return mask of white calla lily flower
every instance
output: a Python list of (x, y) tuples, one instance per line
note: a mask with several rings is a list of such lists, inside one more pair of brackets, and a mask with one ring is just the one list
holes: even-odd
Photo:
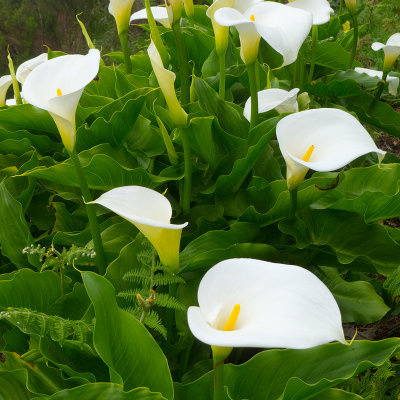
[(296, 188), (303, 180), (309, 169), (321, 172), (333, 171), (343, 167), (350, 162), (367, 153), (376, 152), (380, 160), (384, 158), (385, 152), (378, 149), (370, 135), (357, 119), (348, 113), (338, 109), (321, 108), (304, 111), (286, 116), (277, 123), (276, 134), (280, 149), (287, 166), (287, 182), (290, 189)]
[(311, 28), (313, 18), (311, 13), (297, 8), (269, 1), (266, 1), (255, 4), (242, 13), (234, 8), (221, 8), (215, 12), (214, 17), (217, 23), (224, 26), (235, 26), (239, 32), (241, 43), (241, 56), (245, 64), (249, 65), (255, 62), (258, 53), (259, 41), (261, 37), (276, 51), (282, 55), (283, 59), (282, 66), (289, 65), (296, 60), (300, 48)]
[(171, 71), (164, 68), (161, 58), (152, 40), (148, 50), (148, 54), (156, 77), (169, 109), (173, 119), (176, 125), (181, 127), (186, 125), (187, 119), (187, 115), (181, 106), (177, 98), (174, 85), (175, 80), (176, 76), (174, 72)]
[(165, 0), (165, 3), (170, 23), (171, 26), (176, 22), (180, 20), (182, 15), (183, 4), (182, 0)]
[(374, 42), (371, 47), (374, 51), (378, 51), (383, 49), (385, 56), (384, 61), (384, 65), (383, 70), (388, 72), (393, 65), (397, 58), (400, 54), (400, 33), (396, 33), (389, 37), (389, 38), (385, 44), (378, 42)]
[[(392, 76), (388, 76), (386, 77), (386, 81), (388, 84), (388, 92), (394, 96), (397, 95), (398, 88), (399, 84), (399, 78), (397, 77)], [(363, 68), (357, 67), (356, 66), (355, 71), (358, 73), (362, 74), (364, 73), (372, 77), (377, 77), (382, 80), (383, 75), (383, 71), (380, 71)]]
[(313, 25), (320, 25), (324, 24), (330, 20), (330, 14), (334, 12), (327, 0), (295, 0), (290, 2), (286, 5), (293, 7), (301, 9), (307, 11), (311, 13), (313, 17)]
[(22, 91), (22, 95), (25, 100), (36, 107), (49, 111), (57, 126), (64, 145), (69, 152), (72, 152), (75, 146), (76, 134), (76, 128), (75, 115), (77, 106), (84, 89), (96, 76), (98, 72), (100, 59), (100, 52), (96, 49), (91, 49), (87, 55), (67, 55), (54, 58), (43, 63), (37, 67), (29, 74), (24, 83)]
[(215, 346), (228, 348), (235, 347), (287, 348), (303, 349), (338, 340), (346, 345), (342, 327), (340, 310), (331, 292), (317, 277), (307, 270), (298, 266), (278, 264), (260, 260), (240, 258), (226, 260), (217, 264), (206, 273), (200, 283), (198, 291), (199, 307), (189, 307), (188, 312), (188, 324), (193, 335), (202, 342)]
[(12, 79), (11, 75), (5, 75), (0, 77), (0, 106), (4, 106), (6, 101), (6, 95), (8, 90), (12, 83)]
[[(165, 27), (167, 28), (171, 28), (171, 25), (169, 19), (168, 13), (166, 7), (154, 6), (150, 8), (154, 18), (154, 20), (160, 23)], [(146, 9), (141, 9), (143, 10), (138, 11), (131, 15), (130, 19), (130, 23), (132, 23), (132, 21), (138, 20), (147, 19), (147, 14)]]
[(135, 0), (110, 0), (108, 10), (110, 14), (114, 17), (117, 25), (118, 34), (120, 35), (121, 33), (126, 31), (129, 27), (129, 23), (131, 12), (132, 7)]
[[(275, 109), (279, 113), (287, 113), (298, 112), (297, 93), (301, 89), (295, 88), (290, 91), (285, 90), (276, 88), (272, 88), (270, 89), (266, 89), (258, 92), (258, 113), (263, 113)], [(245, 103), (244, 111), (243, 115), (249, 122), (251, 117), (251, 97)]]
[(100, 204), (126, 219), (135, 225), (147, 238), (152, 244), (156, 250), (162, 263), (177, 273), (179, 266), (179, 253), (180, 241), (182, 230), (188, 223), (177, 225), (169, 223), (173, 212), (169, 200), (161, 194), (149, 188), (138, 186), (125, 186), (113, 189), (105, 193), (92, 203)]
[(48, 60), (48, 55), (47, 53), (43, 53), (38, 56), (22, 63), (18, 68), (16, 72), (16, 77), (18, 81), (22, 84), (23, 84), (28, 75), (38, 66), (44, 62)]
[(11, 99), (7, 99), (5, 103), (8, 106), (13, 106), (17, 105), (16, 100), (15, 98)]
[(235, 0), (215, 0), (211, 6), (207, 10), (206, 14), (211, 20), (214, 32), (216, 48), (216, 51), (219, 56), (225, 56), (225, 54), (228, 44), (229, 30), (229, 26), (222, 26), (215, 21), (214, 15), (217, 10), (224, 7), (231, 7), (235, 4)]

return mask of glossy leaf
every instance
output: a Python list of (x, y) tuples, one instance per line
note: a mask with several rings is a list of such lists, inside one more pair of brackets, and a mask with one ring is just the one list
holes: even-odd
[(101, 358), (110, 368), (122, 378), (125, 390), (143, 386), (155, 391), (159, 391), (169, 400), (173, 400), (173, 392), (172, 381), (167, 361), (163, 353), (145, 327), (132, 315), (122, 310), (117, 306), (114, 289), (110, 282), (95, 273), (85, 272), (82, 276), (86, 289), (95, 309), (96, 321), (94, 335), (94, 345)]

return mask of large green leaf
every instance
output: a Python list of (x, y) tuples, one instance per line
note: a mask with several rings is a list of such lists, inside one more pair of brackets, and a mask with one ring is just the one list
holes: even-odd
[[(336, 42), (321, 42), (316, 46), (315, 53), (315, 63), (322, 66), (337, 70), (344, 70), (348, 68), (350, 59), (350, 55), (341, 45)], [(355, 66), (360, 66), (361, 64), (357, 61), (354, 62)]]
[(92, 272), (86, 272), (82, 274), (84, 283), (95, 310), (96, 320), (94, 335), (94, 345), (100, 356), (113, 372), (121, 377), (124, 384), (124, 389), (129, 390), (140, 386), (148, 387), (153, 391), (159, 391), (169, 400), (173, 400), (173, 391), (172, 380), (165, 356), (153, 338), (144, 326), (132, 315), (120, 309), (117, 304), (115, 296), (115, 291), (111, 283), (104, 278)]
[[(6, 371), (0, 370), (0, 398), (6, 400), (25, 400), (32, 399), (35, 395), (27, 389), (25, 384), (26, 378), (25, 370), (19, 369), (12, 371)], [(10, 393), (14, 397), (10, 398)]]
[(340, 308), (343, 322), (355, 322), (359, 324), (368, 324), (380, 320), (390, 309), (384, 302), (382, 298), (377, 294), (372, 285), (364, 281), (348, 282), (341, 278), (338, 272), (335, 268), (325, 267), (320, 267), (322, 273), (318, 273), (318, 277), (325, 283), (335, 297)]
[(202, 109), (212, 115), (216, 116), (222, 128), (223, 129), (230, 134), (236, 136), (243, 138), (247, 138), (249, 127), (248, 121), (230, 104), (221, 100), (216, 92), (203, 80), (199, 78), (195, 78), (194, 85), (199, 98), (199, 102)]
[(165, 398), (158, 393), (151, 392), (146, 388), (137, 388), (125, 393), (122, 386), (117, 384), (101, 382), (102, 383), (95, 383), (84, 385), (71, 389), (64, 390), (54, 394), (46, 399), (49, 400), (165, 400)]
[(6, 280), (0, 280), (0, 307), (4, 309), (8, 307), (25, 308), (46, 313), (61, 296), (61, 288), (59, 275), (52, 271), (45, 271), (41, 273), (33, 271), (29, 269), (21, 269)]
[(0, 185), (0, 241), (2, 254), (8, 257), (17, 268), (21, 268), (30, 266), (30, 261), (34, 262), (34, 266), (38, 266), (38, 260), (30, 257), (29, 259), (22, 252), (24, 248), (33, 243), (33, 239), (24, 216), (21, 204), (11, 195), (7, 189), (4, 180)]
[(293, 223), (287, 220), (280, 222), (279, 227), (283, 233), (293, 235), (296, 239), (298, 248), (304, 248), (311, 245), (320, 246), (321, 251), (324, 247), (329, 248), (336, 256), (339, 262), (343, 264), (348, 264), (354, 261), (356, 258), (365, 259), (373, 263), (376, 270), (383, 274), (388, 274), (392, 272), (397, 268), (400, 257), (400, 245), (395, 242), (389, 235), (384, 227), (378, 223), (366, 224), (363, 218), (359, 215), (343, 211), (333, 210), (308, 210), (299, 213), (300, 219), (297, 223)]
[[(238, 366), (230, 364), (225, 366), (224, 377), (224, 382), (228, 387), (230, 395), (234, 399), (263, 400), (304, 400), (323, 392), (328, 388), (332, 387), (372, 366), (382, 365), (385, 361), (400, 350), (400, 338), (391, 338), (380, 342), (356, 341), (350, 347), (339, 343), (329, 344), (303, 350), (272, 350), (261, 352), (244, 364)], [(214, 375), (213, 370), (196, 381), (187, 385), (175, 384), (176, 400), (211, 400), (213, 396), (213, 387)]]
[(191, 242), (182, 252), (180, 256), (180, 267), (182, 271), (191, 271), (198, 270), (205, 271), (215, 264), (227, 258), (227, 254), (230, 258), (239, 257), (246, 257), (273, 260), (277, 258), (279, 254), (277, 250), (272, 246), (262, 243), (251, 243), (259, 238), (260, 231), (255, 224), (245, 223), (236, 223), (231, 225), (230, 231), (209, 231)]
[(328, 389), (328, 390), (321, 393), (316, 396), (312, 396), (312, 400), (363, 400), (363, 398), (358, 395), (354, 393), (348, 392), (338, 389)]

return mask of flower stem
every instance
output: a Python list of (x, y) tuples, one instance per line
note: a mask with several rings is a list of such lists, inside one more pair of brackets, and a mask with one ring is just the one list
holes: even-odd
[(183, 214), (187, 214), (190, 212), (191, 194), (191, 183), (192, 173), (191, 154), (191, 150), (189, 140), (187, 135), (187, 131), (183, 128), (180, 128), (180, 132), (182, 140), (184, 155), (184, 179), (183, 192), (181, 192), (182, 208)]
[(225, 98), (225, 76), (226, 58), (226, 54), (224, 53), (223, 55), (219, 55), (220, 78), (219, 85), (219, 96), (221, 100), (224, 100)]
[(247, 67), (248, 74), (250, 87), (251, 101), (251, 112), (250, 127), (252, 128), (256, 126), (258, 122), (258, 96), (257, 89), (256, 68), (256, 64), (255, 62), (249, 65), (246, 65)]
[(387, 76), (389, 71), (384, 71), (382, 76), (382, 80), (379, 83), (379, 85), (376, 93), (374, 99), (375, 102), (380, 100), (381, 95), (383, 91), (384, 87), (386, 83)]
[(224, 400), (224, 361), (215, 362), (216, 360), (214, 359), (214, 400)]
[(297, 188), (295, 188), (290, 190), (289, 189), (291, 205), (289, 217), (290, 222), (291, 221), (295, 219), (295, 215), (297, 208), (297, 192), (298, 194)]
[(124, 62), (127, 74), (131, 74), (132, 72), (132, 66), (130, 56), (130, 51), (128, 43), (127, 35), (127, 31), (122, 31), (124, 32), (119, 33), (119, 37), (122, 49), (124, 56)]
[(318, 38), (318, 27), (317, 25), (313, 25), (312, 28), (312, 55), (310, 69), (309, 73), (308, 82), (311, 82), (313, 78), (315, 63), (315, 55), (316, 45)]
[(353, 43), (350, 60), (349, 65), (349, 69), (352, 69), (356, 53), (358, 40), (358, 22), (357, 15), (355, 14), (351, 14), (353, 22)]
[(180, 20), (179, 20), (172, 24), (172, 28), (174, 35), (177, 48), (178, 57), (180, 70), (181, 84), (181, 104), (184, 105), (188, 104), (190, 100), (190, 87), (189, 68), (187, 54), (183, 39), (182, 33), (180, 25)]
[(94, 204), (86, 204), (92, 201), (92, 197), (77, 154), (75, 149), (69, 154), (74, 164), (77, 173), (80, 186), (82, 194), (84, 199), (90, 226), (93, 241), (96, 254), (96, 258), (98, 270), (101, 275), (104, 275), (106, 271), (106, 260), (100, 233), (95, 212)]

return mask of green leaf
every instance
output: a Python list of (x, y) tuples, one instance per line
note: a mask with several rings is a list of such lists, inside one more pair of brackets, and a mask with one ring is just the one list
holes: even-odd
[(147, 388), (137, 388), (125, 393), (122, 386), (112, 383), (94, 383), (80, 386), (72, 389), (66, 390), (56, 393), (46, 400), (123, 400), (165, 400), (165, 398), (159, 393), (150, 392)]
[[(336, 42), (322, 42), (317, 45), (315, 49), (315, 64), (337, 70), (345, 70), (348, 68), (350, 60), (350, 55), (341, 45)], [(355, 60), (354, 65), (357, 66), (362, 66), (359, 62)]]
[(33, 271), (29, 269), (21, 269), (5, 280), (0, 280), (0, 308), (6, 309), (7, 307), (26, 308), (40, 312), (47, 313), (50, 308), (61, 296), (61, 288), (59, 275), (52, 271), (45, 271), (41, 273)]
[(311, 398), (313, 400), (362, 400), (364, 399), (360, 396), (354, 393), (348, 392), (338, 389), (330, 389), (328, 390), (323, 392)]
[(0, 370), (0, 398), (5, 400), (9, 399), (11, 400), (10, 395), (12, 392), (12, 400), (27, 400), (32, 399), (35, 395), (27, 389), (25, 384), (26, 378), (25, 370), (19, 369), (12, 371), (6, 371)]
[[(356, 341), (350, 347), (339, 343), (328, 344), (304, 350), (270, 350), (259, 353), (246, 363), (238, 366), (230, 364), (225, 365), (224, 376), (224, 381), (232, 398), (237, 399), (260, 400), (302, 400), (307, 399), (354, 376), (371, 367), (381, 365), (400, 350), (400, 338), (391, 338), (379, 342), (363, 341)], [(175, 400), (213, 400), (213, 389), (214, 373), (211, 371), (198, 380), (186, 385), (176, 384), (175, 389)]]
[(0, 241), (2, 253), (10, 259), (17, 268), (29, 267), (31, 263), (35, 266), (39, 268), (38, 260), (32, 257), (28, 259), (26, 255), (22, 253), (23, 249), (34, 242), (23, 213), (22, 206), (17, 200), (15, 200), (7, 189), (4, 180), (0, 185)]
[[(349, 212), (334, 210), (303, 210), (299, 215), (301, 219), (298, 224), (293, 224), (287, 220), (280, 223), (279, 228), (283, 233), (290, 234), (296, 238), (298, 248), (304, 248), (310, 245), (322, 246), (326, 247), (335, 254), (339, 262), (343, 264), (348, 264), (352, 262), (357, 258), (366, 260), (371, 262), (379, 273), (386, 274), (390, 274), (393, 270), (397, 268), (400, 257), (400, 247), (388, 234), (384, 226), (378, 223), (366, 224), (361, 216)], [(299, 229), (300, 225), (304, 227)]]
[(139, 386), (149, 387), (153, 391), (159, 391), (169, 400), (173, 400), (173, 393), (172, 380), (165, 356), (155, 341), (143, 325), (134, 317), (117, 306), (114, 287), (104, 278), (92, 272), (83, 272), (82, 276), (86, 289), (95, 309), (96, 321), (94, 335), (94, 344), (97, 351), (105, 363), (122, 378), (126, 391)]
[(323, 272), (316, 275), (325, 283), (334, 296), (340, 308), (343, 322), (354, 322), (360, 324), (368, 324), (380, 320), (390, 309), (384, 302), (382, 298), (377, 294), (370, 283), (364, 281), (348, 282), (341, 278), (336, 268), (327, 267), (318, 267)]
[(216, 116), (223, 130), (234, 136), (242, 138), (248, 138), (249, 123), (231, 104), (221, 100), (216, 92), (203, 80), (199, 78), (195, 78), (194, 84), (199, 100), (200, 105), (202, 109), (212, 115)]
[(250, 243), (259, 237), (259, 228), (254, 224), (237, 222), (231, 226), (230, 231), (209, 231), (191, 242), (181, 253), (180, 258), (180, 267), (181, 271), (194, 271), (198, 270), (205, 271), (220, 261), (226, 259), (228, 253), (230, 258), (239, 257), (246, 257), (272, 260), (279, 256), (278, 251), (273, 247), (269, 245), (261, 243)]

